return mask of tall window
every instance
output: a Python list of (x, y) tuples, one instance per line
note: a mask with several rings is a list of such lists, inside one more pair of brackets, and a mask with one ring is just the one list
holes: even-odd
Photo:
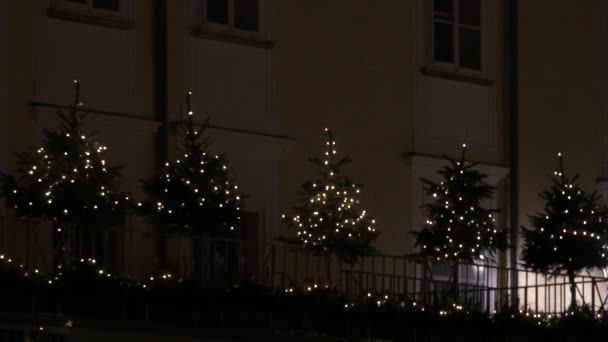
[(432, 53), (432, 60), (437, 63), (451, 65), (458, 69), (465, 69), (477, 71), (482, 71), (482, 38), (481, 15), (481, 0), (433, 0), (432, 9), (432, 37), (431, 41)]
[(261, 24), (263, 11), (261, 10), (264, 0), (203, 0), (204, 24), (217, 30), (248, 34), (259, 34), (263, 33)]

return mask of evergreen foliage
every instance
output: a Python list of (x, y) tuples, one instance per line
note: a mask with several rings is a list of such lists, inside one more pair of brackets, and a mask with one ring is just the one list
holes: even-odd
[(288, 242), (305, 247), (319, 253), (323, 251), (334, 253), (345, 262), (353, 262), (360, 256), (372, 253), (373, 249), (371, 245), (378, 236), (375, 226), (375, 220), (360, 206), (360, 187), (341, 173), (341, 168), (352, 160), (348, 157), (337, 158), (336, 144), (330, 130), (326, 129), (328, 139), (325, 144), (325, 149), (322, 158), (313, 158), (309, 160), (320, 169), (318, 176), (313, 180), (306, 182), (302, 185), (298, 204), (293, 207), (293, 215), (283, 215), (283, 221), (288, 227), (297, 232), (296, 237), (282, 239)]
[(563, 272), (568, 274), (571, 285), (571, 297), (572, 305), (576, 305), (575, 300), (575, 274), (581, 271), (608, 266), (608, 259), (606, 255), (606, 241), (608, 237), (608, 209), (602, 204), (600, 196), (596, 192), (590, 193), (585, 192), (578, 182), (578, 175), (569, 178), (564, 172), (562, 155), (559, 154), (559, 167), (554, 173), (551, 187), (539, 195), (545, 202), (543, 210), (530, 217), (531, 229), (522, 227), (524, 242), (522, 253), (522, 259), (525, 265), (536, 271), (556, 273)]
[(76, 90), (75, 102), (68, 112), (58, 109), (57, 114), (60, 120), (59, 126), (55, 131), (43, 130), (44, 142), (34, 153), (23, 153), (17, 154), (19, 168), (14, 176), (9, 174), (2, 174), (2, 183), (1, 194), (6, 200), (6, 205), (14, 209), (19, 217), (34, 220), (51, 220), (57, 225), (68, 224), (79, 226), (98, 226), (117, 223), (124, 217), (128, 197), (118, 191), (120, 176), (117, 167), (108, 166), (104, 158), (107, 148), (95, 139), (95, 135), (84, 133), (84, 115), (79, 109), (79, 84), (75, 80)]
[(487, 175), (481, 173), (475, 169), (476, 163), (469, 162), (465, 158), (466, 145), (463, 145), (461, 159), (457, 161), (447, 157), (449, 164), (437, 172), (442, 176), (442, 181), (437, 183), (427, 179), (422, 179), (427, 196), (432, 196), (433, 201), (425, 205), (427, 216), (426, 225), (419, 231), (414, 233), (416, 246), (421, 247), (420, 255), (442, 261), (454, 263), (463, 262), (471, 262), (484, 258), (484, 254), (492, 254), (499, 250), (504, 250), (507, 246), (506, 232), (497, 228), (494, 215), (498, 210), (485, 208), (482, 203), (493, 196), (494, 188), (486, 183)]
[(186, 95), (188, 115), (186, 121), (180, 128), (180, 133), (182, 140), (180, 147), (183, 157), (172, 162), (167, 162), (160, 174), (148, 180), (142, 181), (146, 200), (138, 204), (139, 212), (145, 216), (148, 221), (160, 227), (176, 232), (199, 236), (225, 236), (238, 227), (242, 202), (237, 185), (234, 185), (229, 176), (228, 164), (223, 155), (216, 155), (209, 152), (208, 148), (212, 141), (202, 135), (209, 124), (207, 119), (198, 130), (192, 120), (193, 112), (190, 107), (190, 93)]

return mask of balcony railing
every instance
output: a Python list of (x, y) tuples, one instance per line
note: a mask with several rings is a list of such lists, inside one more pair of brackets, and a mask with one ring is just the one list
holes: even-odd
[[(327, 287), (334, 289), (353, 302), (368, 296), (394, 298), (425, 307), (445, 307), (456, 302), (469, 309), (493, 313), (507, 307), (528, 312), (557, 315), (567, 311), (571, 302), (569, 278), (564, 274), (549, 274), (534, 272), (521, 267), (516, 270), (497, 265), (488, 260), (479, 263), (459, 264), (458, 281), (454, 282), (442, 267), (427, 260), (407, 256), (385, 255), (373, 255), (361, 257), (353, 264), (344, 263), (330, 253), (315, 254), (304, 249), (279, 243), (212, 238), (189, 238), (173, 234), (165, 234), (132, 228), (110, 228), (91, 231), (72, 229), (62, 232), (63, 242), (59, 245), (50, 225), (29, 223), (19, 231), (7, 228), (6, 221), (3, 217), (0, 221), (0, 254), (10, 255), (30, 269), (38, 269), (42, 272), (50, 272), (58, 261), (60, 252), (70, 260), (93, 258), (108, 271), (134, 279), (144, 279), (162, 267), (182, 277), (195, 277), (201, 284), (229, 286), (239, 281), (248, 280), (282, 291), (292, 288), (314, 289)], [(576, 302), (598, 312), (606, 310), (608, 279), (600, 276), (578, 275), (576, 279)], [(161, 241), (167, 260), (160, 260), (157, 256)], [(515, 272), (518, 277), (518, 286), (511, 286), (511, 278)], [(517, 308), (510, 307), (514, 295)]]

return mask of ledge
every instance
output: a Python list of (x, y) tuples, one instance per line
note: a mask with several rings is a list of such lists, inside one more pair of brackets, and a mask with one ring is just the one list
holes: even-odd
[(228, 32), (221, 32), (206, 30), (202, 28), (198, 27), (192, 29), (191, 32), (194, 37), (202, 39), (212, 40), (248, 46), (264, 49), (273, 49), (276, 43), (268, 40), (239, 36)]
[[(79, 107), (79, 111), (85, 115), (90, 114), (95, 118), (103, 125), (116, 127), (120, 127), (137, 130), (141, 130), (150, 132), (154, 132), (163, 124), (159, 121), (140, 114), (133, 114), (108, 111), (84, 107)], [(71, 110), (72, 106), (68, 106), (51, 103), (36, 101), (29, 101), (28, 105), (35, 108), (46, 108), (67, 110)]]
[(487, 79), (479, 77), (472, 76), (460, 74), (459, 73), (441, 70), (428, 67), (421, 67), (420, 70), (421, 73), (426, 76), (436, 78), (440, 78), (455, 81), (475, 84), (483, 86), (491, 86), (494, 84), (494, 80)]
[[(450, 163), (445, 157), (439, 157), (431, 155), (414, 153), (405, 153), (404, 155), (407, 165), (417, 170), (438, 171)], [(466, 160), (476, 164), (475, 169), (487, 175), (488, 177), (488, 183), (494, 185), (499, 181), (505, 179), (508, 175), (510, 170), (507, 166), (484, 163), (472, 160)]]
[(96, 15), (88, 13), (80, 13), (73, 11), (62, 10), (50, 6), (47, 10), (47, 14), (49, 17), (61, 20), (71, 21), (86, 24), (116, 29), (127, 30), (132, 29), (136, 26), (133, 21), (118, 17), (113, 17), (101, 15)]

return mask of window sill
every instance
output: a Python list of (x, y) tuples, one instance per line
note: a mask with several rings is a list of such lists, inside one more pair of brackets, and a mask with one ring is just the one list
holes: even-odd
[(51, 7), (47, 9), (47, 15), (52, 18), (82, 23), (92, 25), (105, 27), (126, 30), (134, 28), (135, 24), (133, 21), (123, 18), (104, 15), (103, 14), (97, 15), (89, 13), (80, 13), (72, 11), (63, 10)]
[(440, 78), (460, 82), (475, 84), (483, 86), (491, 86), (494, 84), (494, 80), (487, 79), (480, 77), (471, 76), (448, 71), (440, 70), (428, 67), (422, 67), (420, 70), (421, 73), (426, 76), (436, 78)]
[(192, 29), (192, 35), (197, 38), (211, 40), (219, 41), (249, 46), (257, 48), (266, 49), (270, 49), (274, 48), (275, 44), (274, 42), (257, 38), (245, 37), (234, 34), (227, 32), (220, 32), (208, 30), (199, 27)]

